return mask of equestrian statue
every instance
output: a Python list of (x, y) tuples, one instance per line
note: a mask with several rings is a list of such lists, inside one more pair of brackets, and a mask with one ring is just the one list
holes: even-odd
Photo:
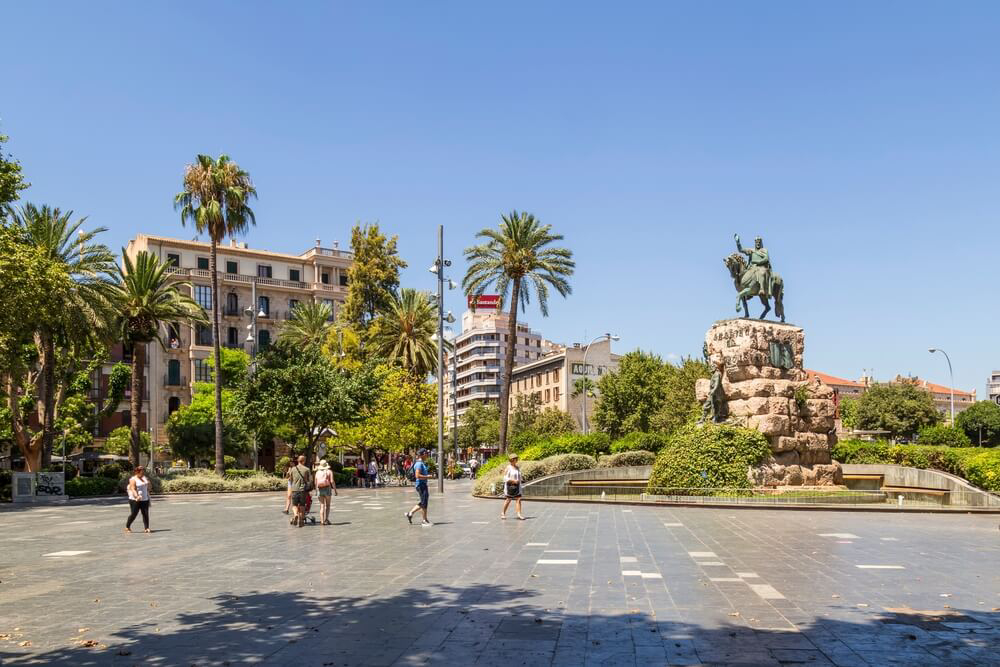
[(759, 318), (764, 319), (771, 309), (770, 300), (773, 296), (775, 314), (781, 322), (785, 321), (783, 302), (783, 279), (772, 271), (768, 251), (763, 245), (762, 238), (756, 237), (753, 249), (743, 248), (737, 233), (734, 237), (738, 250), (725, 258), (724, 263), (729, 270), (738, 294), (737, 313), (742, 309), (744, 317), (749, 318), (747, 299), (758, 296), (765, 307)]

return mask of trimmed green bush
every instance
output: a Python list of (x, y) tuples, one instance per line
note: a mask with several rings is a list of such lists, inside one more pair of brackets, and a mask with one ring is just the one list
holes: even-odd
[(600, 457), (598, 461), (598, 467), (623, 467), (653, 465), (656, 459), (656, 454), (650, 451), (636, 450), (630, 450)]
[(158, 479), (152, 478), (154, 492), (173, 493), (228, 492), (267, 491), (282, 491), (286, 489), (288, 483), (283, 479), (274, 475), (260, 474), (250, 477), (234, 479), (222, 479), (210, 471), (202, 471), (197, 474), (190, 474), (163, 480), (157, 490)]
[[(519, 466), (522, 474), (522, 483), (526, 483), (545, 476), (577, 470), (591, 469), (597, 467), (596, 459), (588, 455), (571, 453), (552, 456), (539, 461), (522, 461)], [(500, 464), (495, 465), (485, 473), (477, 473), (477, 479), (472, 492), (476, 495), (499, 495), (503, 490), (503, 478), (506, 467), (506, 461), (501, 457), (494, 457), (500, 460)]]
[(105, 464), (98, 467), (95, 472), (95, 476), (103, 477), (116, 480), (120, 478), (124, 475), (128, 475), (131, 471), (131, 467), (123, 465), (120, 463), (113, 463), (109, 464)]
[(226, 479), (239, 479), (251, 477), (261, 474), (260, 471), (256, 471), (251, 469), (230, 469), (226, 468), (225, 475)]
[(768, 440), (757, 430), (726, 424), (686, 425), (674, 433), (656, 459), (648, 485), (649, 492), (654, 493), (663, 488), (749, 488), (751, 485), (747, 477), (748, 468), (762, 463), (771, 454)]
[(111, 495), (118, 493), (118, 480), (103, 476), (95, 476), (93, 477), (78, 477), (66, 482), (65, 487), (66, 494), (71, 497), (81, 497)]
[(593, 456), (582, 454), (563, 454), (550, 457), (538, 462), (541, 467), (541, 476), (545, 476), (572, 471), (592, 469), (597, 467), (597, 463)]
[(912, 445), (894, 445), (884, 442), (868, 442), (852, 440), (839, 441), (832, 452), (834, 459), (842, 463), (873, 464), (894, 464), (924, 469), (935, 469), (962, 477), (975, 486), (993, 492), (1000, 492), (1000, 450), (989, 448), (963, 447), (943, 447)]
[(235, 468), (237, 464), (237, 460), (234, 456), (224, 455), (223, 459), (224, 463), (224, 468), (226, 469)]
[(287, 470), (291, 460), (288, 456), (281, 456), (277, 461), (275, 465), (275, 474), (279, 475), (284, 475)]
[(972, 443), (964, 431), (955, 427), (944, 425), (936, 425), (921, 430), (918, 437), (918, 444), (928, 446), (971, 447)]
[(655, 433), (633, 432), (614, 442), (611, 447), (611, 453), (614, 454), (629, 451), (639, 451), (658, 452), (665, 446), (668, 440), (667, 436), (659, 433)]
[(338, 487), (348, 487), (352, 486), (357, 472), (355, 467), (342, 467), (341, 472), (334, 472), (335, 482)]
[(606, 453), (610, 450), (610, 437), (604, 433), (594, 433), (586, 435), (573, 433), (560, 435), (550, 439), (540, 441), (531, 446), (524, 449), (519, 454), (521, 461), (540, 460), (559, 454), (569, 454), (573, 453), (590, 455), (595, 457), (599, 454)]

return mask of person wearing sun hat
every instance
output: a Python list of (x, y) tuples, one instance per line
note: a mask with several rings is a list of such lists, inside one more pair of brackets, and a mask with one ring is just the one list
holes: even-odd
[(522, 513), (522, 496), (521, 487), (522, 477), (521, 472), (518, 466), (518, 456), (512, 453), (509, 457), (509, 463), (505, 470), (504, 477), (504, 495), (505, 499), (501, 514), (500, 519), (506, 519), (506, 513), (510, 505), (512, 500), (516, 501), (517, 518), (523, 521), (525, 518)]
[(335, 477), (327, 461), (324, 459), (319, 462), (315, 475), (315, 482), (320, 502), (320, 519), (321, 525), (331, 525), (329, 519), (330, 507), (332, 495), (338, 495), (335, 482)]

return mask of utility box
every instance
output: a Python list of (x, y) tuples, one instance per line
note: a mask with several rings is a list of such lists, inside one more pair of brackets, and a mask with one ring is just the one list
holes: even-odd
[(65, 501), (69, 498), (65, 492), (65, 484), (64, 473), (57, 472), (24, 473), (16, 472), (12, 474), (12, 502), (17, 503), (41, 503)]

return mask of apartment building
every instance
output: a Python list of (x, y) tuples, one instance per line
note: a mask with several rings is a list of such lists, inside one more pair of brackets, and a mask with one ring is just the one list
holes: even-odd
[[(445, 411), (449, 425), (453, 425), (453, 418), (457, 412), (458, 422), (474, 401), (484, 401), (498, 403), (500, 398), (501, 374), (510, 333), (509, 316), (492, 309), (467, 310), (462, 316), (462, 331), (453, 339), (454, 349), (446, 358)], [(538, 359), (549, 351), (548, 344), (538, 332), (532, 331), (528, 323), (518, 322), (515, 334), (515, 365)]]
[[(586, 378), (595, 383), (605, 374), (618, 368), (620, 356), (612, 353), (610, 340), (604, 338), (587, 346), (576, 342), (571, 346), (556, 346), (546, 354), (534, 360), (527, 360), (514, 367), (510, 401), (511, 408), (515, 405), (519, 397), (534, 397), (539, 409), (555, 408), (569, 413), (577, 423), (578, 428), (582, 428), (583, 394), (574, 396), (574, 387), (578, 380)], [(587, 422), (591, 425), (596, 400), (587, 399)]]
[(995, 403), (1000, 404), (1000, 371), (993, 370), (987, 384), (987, 394), (988, 400), (992, 401)]
[[(220, 335), (222, 346), (251, 352), (253, 343), (259, 349), (267, 347), (276, 337), (296, 306), (307, 301), (327, 302), (335, 315), (346, 298), (349, 268), (352, 262), (352, 253), (340, 249), (338, 243), (326, 249), (317, 238), (315, 245), (299, 255), (280, 253), (250, 248), (246, 243), (233, 240), (217, 248), (217, 266), (220, 295)], [(183, 325), (170, 325), (167, 335), (167, 350), (155, 344), (148, 346), (144, 406), (157, 444), (166, 442), (165, 424), (169, 415), (190, 401), (193, 383), (211, 381), (212, 325)], [(130, 258), (145, 250), (172, 264), (172, 275), (191, 284), (191, 296), (210, 313), (212, 309), (211, 274), (209, 270), (210, 243), (139, 234), (128, 243), (125, 252)], [(248, 309), (257, 310), (255, 342), (247, 341), (251, 319)], [(109, 363), (95, 380), (95, 388), (105, 387), (111, 367)], [(260, 460), (263, 466), (274, 453), (265, 449), (260, 452)], [(107, 420), (109, 427), (121, 417), (113, 416)]]

